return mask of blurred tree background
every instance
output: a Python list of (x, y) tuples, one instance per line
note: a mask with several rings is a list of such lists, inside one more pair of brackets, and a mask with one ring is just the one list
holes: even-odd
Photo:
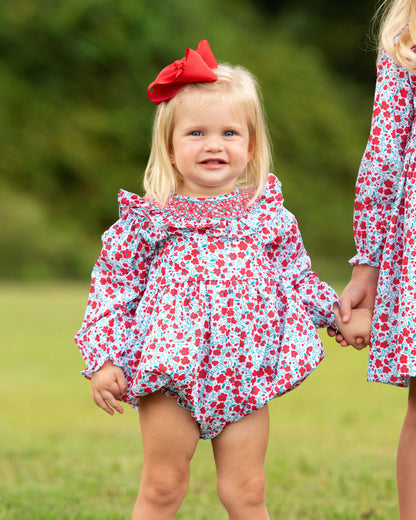
[(370, 34), (375, 1), (364, 0), (360, 2), (251, 0), (162, 0), (37, 0), (0, 0), (0, 216), (1, 278), (8, 279), (87, 278), (100, 249), (99, 235), (117, 218), (116, 192), (121, 188), (140, 193), (142, 173), (147, 160), (154, 105), (147, 99), (146, 88), (163, 66), (183, 56), (187, 46), (195, 48), (199, 40), (207, 38), (218, 60), (243, 65), (259, 77), (274, 147), (274, 172), (281, 178), (287, 208), (295, 213), (315, 267), (323, 278), (349, 277), (347, 259), (353, 255), (352, 222), (353, 192), (357, 171), (369, 130), (375, 75), (376, 49)]

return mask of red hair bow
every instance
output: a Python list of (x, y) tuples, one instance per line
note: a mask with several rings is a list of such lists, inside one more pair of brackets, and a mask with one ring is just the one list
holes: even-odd
[(212, 69), (217, 68), (217, 62), (211, 50), (207, 40), (201, 40), (198, 45), (196, 51), (187, 48), (185, 57), (172, 63), (163, 69), (149, 86), (147, 90), (149, 99), (157, 104), (165, 100), (171, 99), (177, 94), (180, 89), (188, 83), (201, 82), (214, 82), (218, 79)]

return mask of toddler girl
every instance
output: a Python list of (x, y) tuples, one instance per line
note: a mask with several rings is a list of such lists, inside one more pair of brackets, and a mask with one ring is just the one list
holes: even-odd
[[(284, 207), (280, 183), (269, 171), (270, 150), (255, 78), (243, 68), (217, 64), (206, 40), (200, 42), (196, 51), (187, 49), (186, 57), (166, 67), (149, 87), (149, 98), (159, 105), (155, 117), (152, 148), (145, 176), (145, 198), (123, 191), (119, 193), (120, 218), (103, 236), (103, 248), (92, 275), (92, 284), (85, 319), (76, 339), (87, 366), (83, 374), (90, 379), (95, 403), (109, 413), (122, 412), (118, 399), (139, 408), (144, 458), (140, 488), (132, 519), (173, 519), (186, 493), (189, 480), (189, 465), (199, 438), (211, 439), (218, 477), (218, 494), (231, 519), (268, 519), (264, 495), (264, 462), (268, 438), (268, 401), (298, 386), (318, 365), (325, 354), (315, 327), (336, 326), (333, 307), (338, 296), (311, 271), (309, 258), (304, 248), (295, 218)], [(365, 336), (367, 323), (356, 310), (349, 325), (338, 324), (344, 337)]]

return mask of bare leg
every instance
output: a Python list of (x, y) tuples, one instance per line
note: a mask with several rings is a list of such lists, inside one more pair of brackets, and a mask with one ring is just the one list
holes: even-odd
[(131, 520), (169, 520), (174, 518), (186, 494), (189, 483), (189, 465), (195, 451), (199, 436), (199, 428), (188, 411), (178, 405), (175, 398), (166, 396), (158, 392), (140, 399), (140, 419), (143, 447), (143, 466), (139, 491)]
[(401, 520), (416, 520), (416, 378), (411, 378), (409, 392), (409, 396), (408, 407), (402, 428), (398, 447), (397, 460), (397, 480), (399, 501), (400, 515)]
[(218, 477), (217, 487), (220, 499), (229, 514), (229, 520), (269, 520), (265, 502), (265, 486), (264, 463), (267, 448), (269, 432), (269, 417), (267, 405), (261, 409), (226, 427), (212, 442)]

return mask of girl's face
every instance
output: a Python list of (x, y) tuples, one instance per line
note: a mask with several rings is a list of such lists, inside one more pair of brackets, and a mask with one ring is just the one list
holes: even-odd
[(211, 102), (202, 106), (195, 105), (194, 99), (184, 97), (180, 100), (176, 109), (174, 130), (172, 136), (172, 149), (170, 155), (172, 162), (181, 175), (177, 194), (194, 197), (210, 197), (230, 193), (235, 189), (238, 177), (243, 173), (250, 158), (249, 133), (247, 123), (235, 114), (231, 102), (226, 100), (219, 100), (214, 95)]

